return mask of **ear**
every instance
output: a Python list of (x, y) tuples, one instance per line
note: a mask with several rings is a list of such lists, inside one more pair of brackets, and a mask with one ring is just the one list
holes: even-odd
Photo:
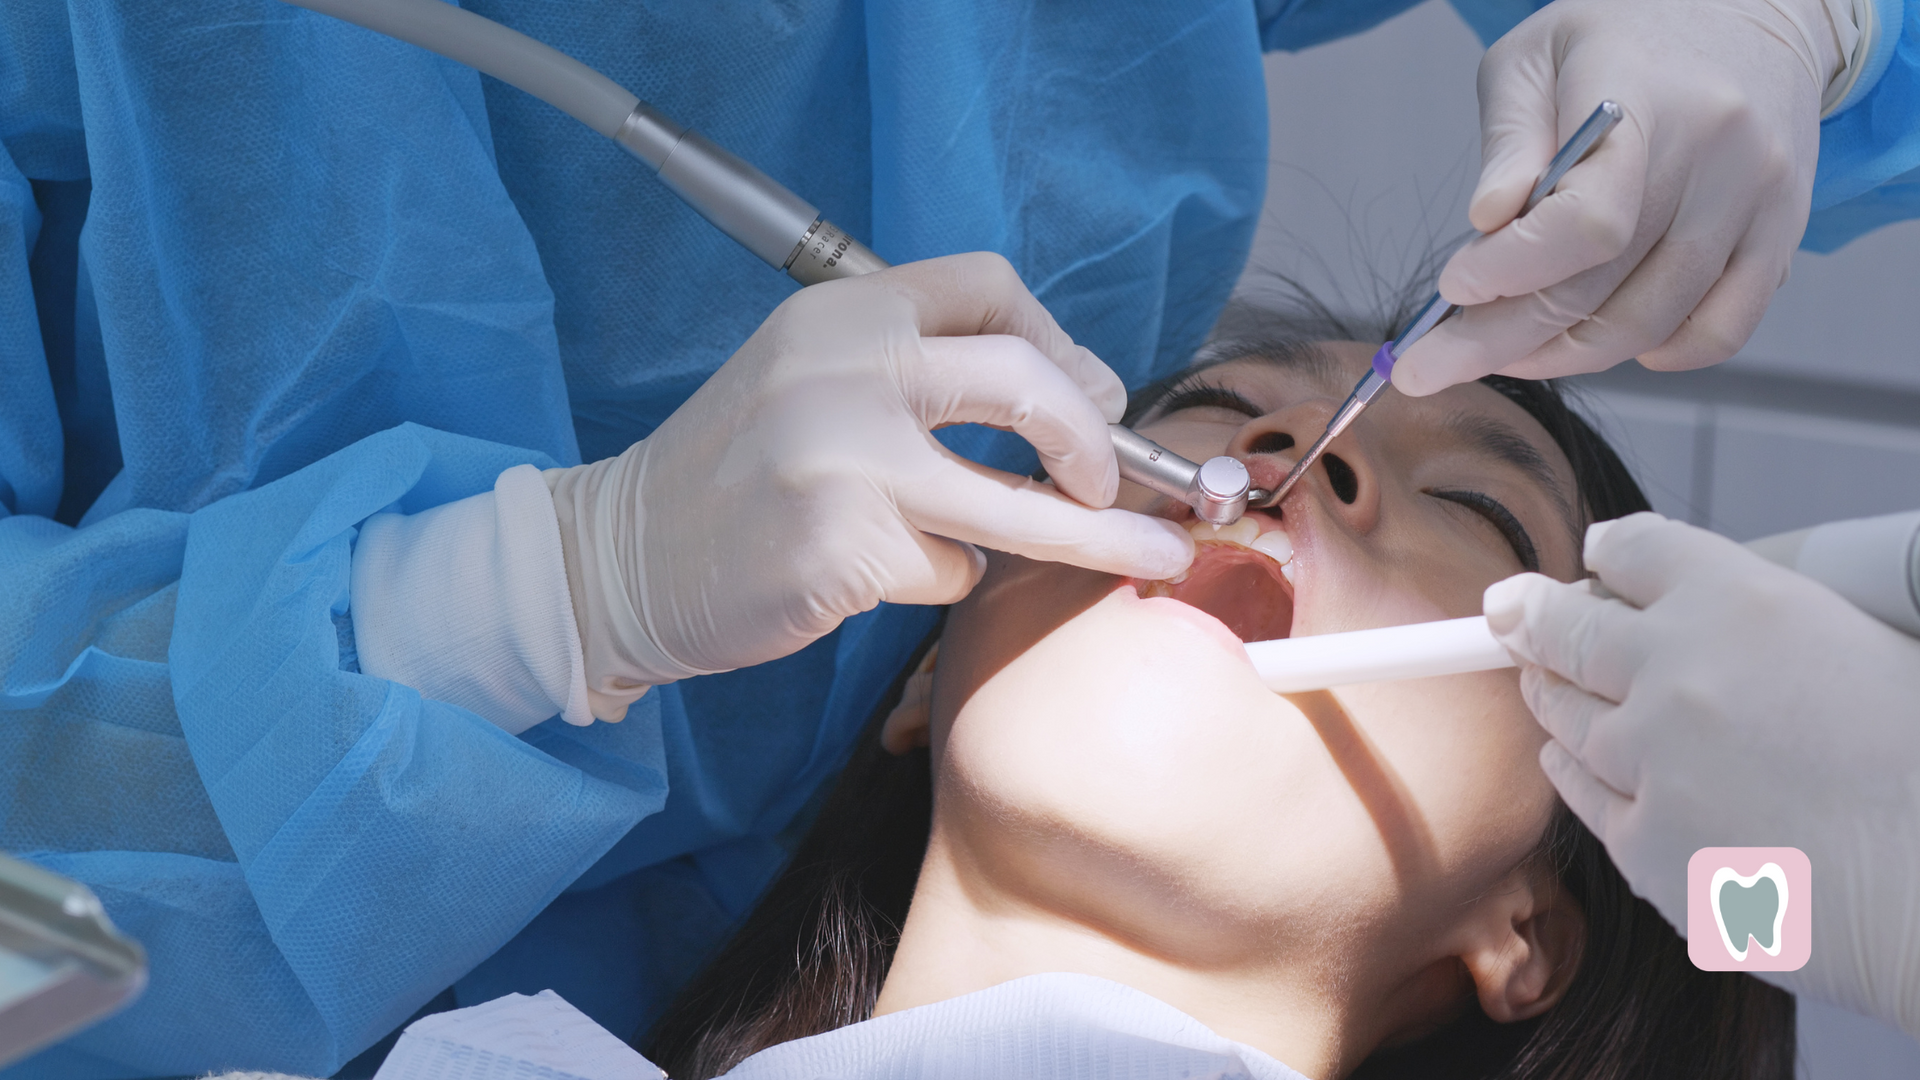
[(1482, 1009), (1493, 1021), (1507, 1023), (1535, 1017), (1560, 1002), (1578, 969), (1586, 932), (1586, 916), (1576, 900), (1552, 875), (1539, 868), (1520, 867), (1508, 880), (1480, 900), (1471, 918), (1470, 945), (1459, 955), (1474, 983)]
[(938, 653), (937, 641), (906, 681), (900, 701), (883, 722), (880, 736), (883, 748), (896, 756), (929, 745), (933, 675)]

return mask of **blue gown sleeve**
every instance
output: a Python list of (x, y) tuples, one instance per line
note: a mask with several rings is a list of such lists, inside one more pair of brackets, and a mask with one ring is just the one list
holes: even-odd
[(1269, 51), (1296, 51), (1366, 30), (1418, 4), (1421, 0), (1284, 0), (1255, 0), (1256, 14), (1263, 48)]
[[(1801, 247), (1812, 252), (1828, 253), (1883, 225), (1920, 217), (1920, 0), (1873, 0), (1881, 34), (1848, 101), (1823, 121), (1810, 220)], [(1450, 0), (1457, 12), (1488, 45), (1545, 4), (1531, 0)]]
[(1920, 0), (1874, 0), (1882, 34), (1849, 103), (1822, 122), (1820, 159), (1813, 199), (1813, 210), (1802, 246), (1810, 251), (1831, 252), (1857, 237), (1891, 222), (1920, 218)]
[[(450, 707), (353, 670), (346, 570), (356, 522), (377, 511), (465, 497), (508, 465), (577, 460), (546, 284), (533, 245), (496, 174), (476, 75), (289, 7), (238, 0), (183, 6), (11, 0), (0, 5), (0, 847), (88, 883), (152, 958), (151, 986), (128, 1011), (5, 1071), (9, 1080), (199, 1074), (243, 1066), (325, 1076), (496, 951), (666, 798), (661, 731), (638, 716), (589, 770)], [(463, 435), (400, 424), (427, 420)]]
[(188, 514), (132, 509), (76, 530), (29, 514), (0, 521), (0, 663), (7, 673), (0, 725), (8, 814), (0, 844), (93, 886), (117, 922), (149, 948), (153, 983), (135, 1007), (12, 1070), (17, 1077), (194, 1074), (241, 1065), (325, 1076), (491, 955), (666, 799), (665, 763), (657, 714), (631, 717), (599, 764), (583, 770), (462, 710), (341, 667), (349, 632), (346, 583), (355, 523), (384, 509), (408, 512), (487, 489), (500, 469), (543, 456), (408, 425), (366, 439), (281, 480)]

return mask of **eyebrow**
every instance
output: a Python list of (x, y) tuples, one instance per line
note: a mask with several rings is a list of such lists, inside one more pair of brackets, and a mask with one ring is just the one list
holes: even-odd
[(1538, 484), (1552, 499), (1568, 527), (1577, 535), (1580, 531), (1576, 525), (1572, 499), (1561, 479), (1545, 456), (1516, 429), (1497, 419), (1482, 415), (1462, 413), (1450, 417), (1446, 423), (1446, 430), (1471, 450), (1513, 467)]

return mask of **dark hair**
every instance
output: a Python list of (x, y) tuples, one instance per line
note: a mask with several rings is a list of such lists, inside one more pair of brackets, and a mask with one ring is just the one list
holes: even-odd
[[(931, 828), (932, 781), (927, 750), (892, 756), (879, 745), (878, 728), (904, 685), (905, 673), (861, 739), (795, 858), (728, 944), (684, 990), (639, 1047), (676, 1080), (705, 1080), (772, 1045), (832, 1030), (870, 1017), (909, 906)], [(1585, 912), (1587, 929), (1576, 972), (1563, 999), (1539, 1018), (1497, 1025), (1474, 1006), (1444, 1029), (1413, 1043), (1375, 1053), (1349, 1080), (1791, 1080), (1795, 1058), (1793, 997), (1744, 974), (1700, 972), (1688, 959), (1684, 942), (1650, 904), (1634, 896), (1593, 834), (1561, 806), (1531, 858), (1543, 861)], [(1614, 450), (1569, 405), (1562, 385), (1496, 377), (1483, 380), (1537, 419), (1572, 463), (1586, 521), (1606, 520), (1650, 508), (1644, 495)], [(1296, 304), (1231, 307), (1195, 368), (1293, 348), (1315, 339), (1384, 340), (1407, 313), (1404, 301), (1372, 319), (1341, 318), (1294, 286)], [(1144, 412), (1168, 385), (1162, 382), (1137, 393), (1130, 416)]]

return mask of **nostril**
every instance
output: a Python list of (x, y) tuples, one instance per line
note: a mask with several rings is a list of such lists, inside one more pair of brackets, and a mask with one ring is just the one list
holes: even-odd
[(1327, 471), (1332, 490), (1341, 501), (1347, 504), (1352, 504), (1357, 500), (1359, 483), (1357, 475), (1350, 465), (1334, 454), (1326, 453), (1322, 459)]
[(1292, 448), (1295, 444), (1295, 437), (1283, 432), (1268, 432), (1255, 439), (1250, 446), (1248, 452), (1254, 454), (1275, 453)]

